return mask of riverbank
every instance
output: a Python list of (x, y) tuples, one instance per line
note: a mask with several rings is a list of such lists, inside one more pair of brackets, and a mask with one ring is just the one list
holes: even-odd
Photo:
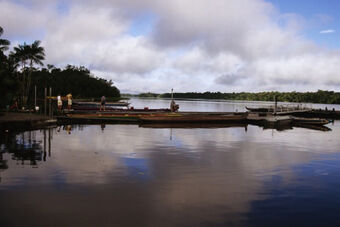
[(0, 116), (0, 131), (7, 130), (29, 129), (30, 129), (48, 126), (48, 125), (53, 124), (55, 124), (57, 121), (49, 117), (42, 115), (33, 113), (29, 113), (7, 112), (2, 112)]

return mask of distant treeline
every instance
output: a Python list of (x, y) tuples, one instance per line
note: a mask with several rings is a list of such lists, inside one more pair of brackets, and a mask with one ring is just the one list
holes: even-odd
[[(237, 100), (260, 101), (274, 101), (276, 96), (277, 101), (286, 102), (298, 102), (315, 103), (336, 104), (340, 104), (340, 92), (319, 90), (316, 92), (264, 92), (253, 93), (247, 92), (233, 93), (209, 92), (199, 93), (195, 92), (179, 93), (174, 93), (175, 98), (200, 99), (214, 99)], [(137, 96), (140, 97), (171, 98), (171, 93), (165, 93), (161, 94), (153, 93), (142, 93)]]
[[(0, 107), (13, 104), (15, 100), (18, 100), (18, 104), (24, 106), (32, 105), (34, 98), (34, 87), (37, 86), (37, 99), (44, 99), (44, 87), (52, 87), (52, 96), (60, 95), (64, 96), (70, 92), (74, 98), (98, 98), (104, 95), (109, 99), (120, 98), (120, 92), (113, 84), (113, 82), (93, 76), (89, 70), (82, 66), (80, 67), (69, 65), (63, 69), (57, 68), (52, 65), (47, 65), (47, 68), (43, 67), (43, 62), (45, 58), (45, 51), (40, 41), (35, 41), (31, 44), (20, 44), (8, 52), (11, 41), (1, 38), (4, 31), (0, 26), (0, 88), (1, 93), (0, 98)], [(40, 69), (36, 67), (40, 65)]]

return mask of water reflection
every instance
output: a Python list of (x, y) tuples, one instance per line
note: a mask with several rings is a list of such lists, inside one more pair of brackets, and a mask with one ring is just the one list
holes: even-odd
[(17, 165), (28, 165), (32, 167), (37, 167), (39, 162), (46, 161), (47, 151), (50, 158), (51, 154), (52, 129), (46, 129), (42, 131), (43, 135), (43, 139), (38, 139), (36, 135), (39, 131), (31, 131), (18, 133), (5, 133), (1, 135), (2, 140), (0, 141), (1, 145), (1, 149), (0, 152), (2, 161), (7, 162), (7, 161), (3, 159), (4, 152), (10, 154), (11, 160), (15, 160)]
[[(29, 131), (17, 133), (18, 132), (6, 132), (1, 134), (0, 147), (0, 169), (8, 169), (8, 160), (3, 159), (5, 154), (10, 154), (10, 160), (16, 161), (16, 165), (27, 165), (37, 169), (39, 162), (46, 161), (47, 157), (51, 157), (52, 149), (53, 133), (60, 133), (62, 129), (66, 133), (70, 135), (72, 130), (72, 125), (66, 125), (55, 128), (49, 128), (41, 130), (35, 131)], [(76, 124), (75, 128), (80, 130), (85, 126), (77, 125)]]
[[(148, 129), (149, 137), (134, 130), (130, 132), (130, 138), (134, 137), (134, 142), (125, 140), (126, 134), (120, 135), (116, 135), (119, 138), (115, 139), (115, 133), (112, 131), (112, 127), (125, 127), (122, 125), (110, 125), (107, 130), (105, 124), (99, 125), (102, 134), (109, 134), (104, 137), (97, 137), (92, 135), (92, 128), (98, 126), (84, 125), (65, 125), (38, 131), (31, 131), (18, 133), (5, 133), (1, 136), (0, 145), (0, 169), (4, 170), (9, 168), (7, 160), (3, 158), (5, 153), (11, 154), (11, 160), (15, 160), (17, 165), (27, 165), (36, 168), (41, 161), (46, 161), (47, 157), (51, 157), (52, 148), (53, 134), (58, 135), (63, 135), (63, 137), (57, 137), (57, 148), (64, 150), (93, 150), (95, 154), (98, 154), (100, 149), (106, 150), (105, 147), (106, 145), (108, 150), (118, 148), (118, 150), (123, 151), (129, 155), (136, 155), (134, 144), (138, 141), (139, 146), (143, 146), (145, 139), (149, 144), (152, 140), (155, 145), (165, 142), (159, 140), (160, 132), (164, 135), (168, 135), (167, 137), (171, 144), (175, 143), (174, 145), (181, 148), (188, 144), (194, 149), (201, 150), (201, 144), (196, 146), (197, 142), (193, 139), (190, 141), (185, 141), (190, 137), (184, 133), (178, 136), (181, 131), (173, 132), (173, 130), (191, 129), (195, 130), (211, 130), (215, 129), (214, 135), (216, 139), (220, 138), (222, 134), (218, 132), (224, 129), (228, 129), (238, 133), (237, 140), (245, 136), (240, 129), (247, 133), (249, 124), (236, 124), (206, 123), (202, 124), (192, 123), (183, 124), (169, 123), (158, 124), (142, 124), (137, 127)], [(324, 126), (259, 126), (265, 130), (271, 130), (272, 138), (274, 130), (279, 132), (282, 131), (293, 130), (299, 128), (310, 130), (323, 131), (331, 131), (331, 128)], [(70, 136), (71, 142), (66, 142), (65, 134)], [(70, 134), (74, 129), (77, 135), (74, 136)], [(85, 131), (85, 135), (79, 135), (80, 131)], [(112, 147), (113, 140), (119, 142)], [(154, 132), (150, 131), (151, 129), (160, 130)]]
[[(284, 202), (302, 198), (299, 204), (301, 218), (307, 219), (309, 214), (302, 213), (309, 208), (303, 204), (303, 194), (322, 199), (317, 192), (336, 194), (337, 189), (331, 187), (332, 184), (340, 185), (337, 175), (340, 157), (336, 156), (340, 144), (338, 138), (339, 128), (337, 124), (329, 126), (334, 130), (326, 132), (302, 128), (265, 130), (253, 125), (211, 125), (204, 125), (140, 125), (75, 125), (15, 134), (8, 133), (1, 137), (0, 167), (4, 166), (0, 186), (0, 218), (8, 225), (18, 225), (23, 224), (35, 226), (63, 225), (67, 224), (75, 226), (188, 226), (263, 225), (265, 221), (257, 217), (268, 217), (277, 220), (272, 222), (278, 227), (279, 214), (287, 208), (293, 209), (292, 205)], [(340, 199), (335, 201), (327, 200), (329, 204), (339, 203)], [(40, 168), (24, 168), (28, 165)], [(314, 215), (319, 210), (315, 206)], [(323, 188), (317, 187), (322, 182)]]

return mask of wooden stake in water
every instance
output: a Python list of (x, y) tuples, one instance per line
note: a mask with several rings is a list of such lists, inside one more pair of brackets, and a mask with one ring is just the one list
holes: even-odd
[(52, 89), (50, 86), (49, 91), (49, 98), (50, 96), (49, 101), (49, 117), (52, 117), (52, 104), (51, 106), (52, 102), (51, 104), (52, 100), (51, 98), (52, 96)]
[(47, 89), (45, 86), (45, 91), (44, 106), (44, 115), (47, 116)]
[(34, 108), (35, 111), (37, 104), (36, 98), (37, 94), (37, 89), (35, 84), (35, 95)]
[(274, 99), (275, 104), (274, 109), (274, 115), (276, 115), (277, 105), (277, 99), (275, 94)]

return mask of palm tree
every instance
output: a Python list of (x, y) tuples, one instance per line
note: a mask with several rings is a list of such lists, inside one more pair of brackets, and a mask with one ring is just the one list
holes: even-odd
[[(17, 60), (17, 62), (20, 62), (22, 69), (22, 79), (21, 83), (22, 91), (22, 99), (23, 105), (26, 105), (29, 94), (30, 85), (31, 81), (31, 77), (33, 69), (34, 64), (43, 65), (42, 61), (46, 58), (45, 57), (44, 48), (40, 46), (40, 41), (36, 40), (31, 45), (27, 45), (25, 42), (23, 45), (19, 45), (18, 47), (14, 47), (14, 52), (12, 52), (10, 56)], [(29, 66), (29, 68), (27, 68), (27, 63)]]
[(22, 99), (22, 105), (26, 105), (27, 98), (26, 97), (26, 84), (27, 78), (26, 73), (27, 69), (26, 68), (28, 57), (29, 49), (29, 45), (28, 45), (25, 43), (22, 45), (19, 44), (17, 47), (14, 47), (14, 52), (11, 52), (9, 57), (13, 59), (21, 65), (22, 76), (21, 77), (20, 83)]
[[(10, 45), (10, 41), (5, 39), (2, 39), (0, 38), (0, 52), (2, 52), (8, 50), (8, 46)], [(3, 33), (3, 29), (0, 25), (0, 36), (1, 37)]]
[(44, 47), (41, 47), (40, 44), (41, 43), (39, 40), (35, 40), (30, 46), (29, 44), (28, 52), (29, 68), (29, 72), (27, 80), (27, 83), (26, 96), (28, 99), (29, 93), (29, 91), (31, 83), (31, 78), (34, 64), (39, 64), (37, 65), (43, 66), (44, 65), (42, 61), (45, 59)]

